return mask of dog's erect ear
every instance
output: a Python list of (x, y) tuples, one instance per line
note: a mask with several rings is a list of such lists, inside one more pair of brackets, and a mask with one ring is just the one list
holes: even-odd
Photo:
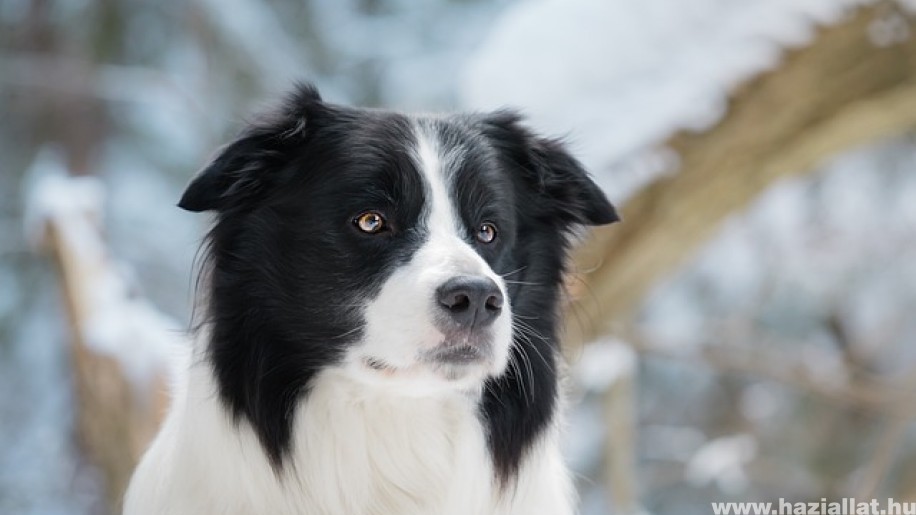
[(183, 209), (195, 212), (224, 209), (231, 206), (239, 206), (259, 197), (275, 180), (277, 173), (288, 161), (291, 154), (290, 149), (305, 141), (310, 116), (321, 106), (321, 99), (316, 89), (308, 84), (299, 84), (279, 109), (246, 128), (238, 138), (221, 149), (215, 158), (194, 177), (180, 199), (178, 206)]
[(521, 123), (522, 117), (513, 111), (501, 110), (486, 116), (484, 120), (484, 131), (499, 151), (506, 154), (525, 176), (525, 180), (532, 184), (551, 206), (551, 210), (562, 222), (589, 225), (602, 225), (618, 222), (620, 218), (615, 208), (608, 200), (603, 192), (592, 180), (580, 162), (569, 153), (561, 140), (540, 137), (535, 135)]

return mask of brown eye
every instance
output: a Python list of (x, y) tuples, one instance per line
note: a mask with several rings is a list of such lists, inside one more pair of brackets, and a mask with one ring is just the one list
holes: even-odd
[(362, 214), (353, 220), (358, 229), (367, 234), (375, 234), (380, 232), (386, 228), (386, 222), (382, 215), (377, 212), (371, 211)]
[(495, 225), (488, 222), (486, 222), (481, 224), (478, 228), (476, 236), (477, 240), (482, 243), (486, 244), (490, 243), (494, 241), (497, 235), (497, 230)]

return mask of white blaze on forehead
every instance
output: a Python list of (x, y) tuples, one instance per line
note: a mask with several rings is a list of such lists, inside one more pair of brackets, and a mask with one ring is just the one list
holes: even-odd
[(467, 241), (468, 230), (463, 222), (455, 205), (454, 195), (450, 192), (448, 184), (450, 167), (457, 166), (464, 153), (460, 147), (451, 147), (442, 141), (432, 123), (427, 121), (418, 121), (415, 126), (416, 147), (414, 153), (415, 163), (426, 184), (427, 197), (424, 208), (424, 219), (421, 223), (427, 231), (427, 239), (414, 261), (421, 266), (439, 268), (438, 273), (450, 271), (452, 275), (485, 275), (502, 284), (498, 277), (489, 266)]
[(427, 222), (431, 236), (440, 231), (451, 231), (460, 236), (463, 231), (462, 223), (454, 211), (446, 180), (446, 172), (445, 167), (450, 165), (455, 156), (453, 152), (443, 152), (442, 146), (434, 128), (418, 124), (416, 128), (417, 145), (416, 152), (416, 163), (425, 180), (428, 190), (429, 196), (426, 207), (428, 217)]

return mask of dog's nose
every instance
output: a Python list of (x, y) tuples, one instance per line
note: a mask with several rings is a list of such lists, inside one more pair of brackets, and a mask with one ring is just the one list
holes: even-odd
[(437, 289), (437, 298), (440, 305), (452, 320), (461, 326), (467, 328), (482, 327), (492, 323), (501, 312), (504, 300), (500, 289), (492, 279), (486, 277), (464, 276), (458, 276), (448, 280)]

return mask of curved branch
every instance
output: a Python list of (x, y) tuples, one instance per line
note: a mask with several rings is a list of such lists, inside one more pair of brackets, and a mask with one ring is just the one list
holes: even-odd
[(882, 16), (899, 16), (911, 34), (916, 33), (916, 19), (891, 3), (885, 2), (859, 9), (851, 18), (822, 30), (809, 46), (788, 52), (779, 68), (758, 77), (734, 93), (726, 117), (706, 133), (677, 133), (666, 144), (681, 156), (680, 170), (655, 182), (630, 199), (623, 208), (625, 223), (596, 230), (576, 256), (576, 269), (589, 270), (580, 275), (591, 291), (577, 296), (575, 291), (567, 314), (566, 339), (572, 349), (609, 331), (614, 323), (631, 315), (657, 280), (677, 268), (717, 231), (720, 223), (730, 214), (741, 210), (778, 179), (811, 172), (820, 162), (839, 151), (916, 127), (916, 37), (889, 46), (879, 47), (869, 37), (869, 26)]

